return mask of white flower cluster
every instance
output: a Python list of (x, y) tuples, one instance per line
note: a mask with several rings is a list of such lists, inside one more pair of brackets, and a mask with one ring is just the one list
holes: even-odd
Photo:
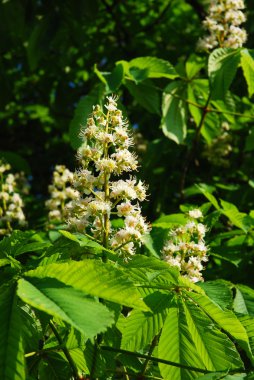
[(204, 26), (208, 30), (210, 34), (199, 40), (198, 45), (199, 50), (211, 50), (218, 47), (223, 47), (238, 48), (243, 46), (247, 39), (247, 34), (245, 30), (239, 26), (247, 19), (241, 9), (245, 9), (243, 0), (213, 0), (209, 10), (209, 14), (203, 22)]
[(77, 190), (73, 189), (70, 185), (73, 180), (73, 173), (63, 165), (56, 165), (53, 173), (53, 177), (52, 184), (48, 188), (50, 194), (50, 198), (45, 202), (46, 206), (49, 210), (48, 217), (50, 221), (54, 221), (60, 223), (64, 221), (64, 211), (65, 207), (69, 202), (78, 198), (79, 194)]
[(10, 173), (5, 173), (11, 170), (11, 166), (9, 164), (5, 163), (0, 160), (0, 235), (8, 234), (12, 231), (12, 227), (17, 225), (22, 226), (26, 225), (25, 216), (23, 210), (24, 204), (22, 199), (20, 193), (27, 194), (29, 190), (29, 186), (25, 180), (24, 173), (18, 173), (14, 174)]
[(171, 230), (169, 234), (170, 238), (164, 246), (162, 251), (164, 260), (170, 265), (177, 267), (182, 275), (188, 278), (193, 282), (204, 281), (201, 272), (204, 268), (201, 262), (207, 262), (208, 258), (207, 253), (208, 249), (205, 244), (204, 239), (206, 231), (206, 226), (198, 221), (198, 219), (203, 217), (202, 212), (198, 209), (194, 209), (189, 211), (188, 215), (190, 219), (185, 225)]
[[(106, 114), (98, 104), (93, 109), (93, 113), (87, 121), (87, 125), (81, 132), (83, 143), (79, 149), (77, 156), (82, 166), (74, 175), (73, 184), (74, 188), (78, 190), (80, 195), (67, 206), (68, 221), (70, 225), (80, 232), (89, 233), (106, 247), (116, 250), (120, 256), (127, 258), (135, 253), (135, 245), (140, 243), (143, 236), (149, 231), (149, 227), (141, 213), (138, 201), (143, 202), (146, 198), (146, 186), (139, 180), (130, 176), (125, 179), (117, 179), (118, 176), (137, 169), (138, 162), (136, 156), (128, 150), (134, 144), (129, 134), (127, 121), (123, 119), (122, 111), (117, 108), (116, 98), (110, 96), (106, 105)], [(113, 218), (123, 218), (122, 228), (113, 228), (111, 222)]]

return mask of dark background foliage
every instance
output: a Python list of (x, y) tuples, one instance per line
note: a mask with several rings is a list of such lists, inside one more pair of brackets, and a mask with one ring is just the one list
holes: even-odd
[[(79, 100), (100, 84), (95, 71), (95, 65), (100, 72), (113, 71), (116, 61), (132, 59), (141, 56), (153, 56), (168, 60), (181, 71), (184, 62), (195, 51), (198, 38), (203, 33), (202, 22), (207, 10), (208, 1), (188, 0), (145, 0), (135, 1), (103, 0), (51, 1), (7, 0), (0, 3), (1, 56), (0, 61), (1, 84), (0, 101), (0, 151), (11, 163), (15, 170), (25, 170), (31, 181), (31, 196), (27, 209), (31, 227), (37, 228), (45, 218), (44, 201), (47, 197), (47, 188), (55, 164), (64, 164), (72, 170), (76, 167), (75, 154), (69, 130)], [(150, 198), (146, 205), (146, 212), (151, 222), (163, 213), (176, 212), (184, 200), (180, 190), (183, 172), (187, 167), (185, 202), (198, 203), (201, 195), (188, 199), (194, 184), (202, 182), (216, 187), (218, 196), (236, 204), (243, 212), (253, 208), (253, 158), (254, 140), (250, 136), (251, 124), (242, 122), (234, 125), (232, 133), (233, 149), (230, 155), (230, 165), (226, 167), (213, 166), (203, 156), (206, 144), (201, 138), (194, 156), (188, 161), (188, 150), (192, 143), (194, 128), (190, 129), (185, 143), (179, 146), (164, 136), (160, 127), (160, 101), (162, 89), (168, 82), (160, 78), (156, 83), (159, 89), (155, 98), (155, 111), (150, 112), (137, 101), (126, 88), (121, 89), (120, 95), (136, 137), (136, 147), (142, 162), (139, 175), (144, 178), (149, 185)], [(246, 1), (246, 12), (248, 20), (245, 26), (249, 35), (247, 47), (254, 48), (254, 5), (252, 0)], [(246, 87), (240, 74), (232, 86), (238, 98), (246, 96)]]

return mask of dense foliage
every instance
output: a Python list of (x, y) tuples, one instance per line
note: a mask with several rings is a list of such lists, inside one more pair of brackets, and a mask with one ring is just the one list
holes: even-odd
[(254, 134), (254, 69), (253, 30), (254, 4), (250, 1), (228, 0), (209, 1), (203, 0), (167, 0), (148, 1), (86, 0), (57, 2), (5, 0), (0, 3), (1, 52), (0, 65), (2, 90), (0, 96), (1, 140), (0, 155), (0, 378), (5, 380), (55, 380), (82, 379), (249, 380), (254, 379), (254, 199)]

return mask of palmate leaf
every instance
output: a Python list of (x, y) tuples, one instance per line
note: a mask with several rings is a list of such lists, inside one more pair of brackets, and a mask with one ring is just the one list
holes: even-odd
[(149, 300), (149, 305), (154, 312), (143, 312), (136, 310), (134, 310), (127, 316), (122, 324), (122, 337), (121, 348), (126, 350), (133, 351), (139, 351), (143, 349), (148, 345), (152, 343), (153, 338), (159, 333), (162, 327), (168, 312), (168, 308), (170, 304), (172, 298), (168, 294), (164, 294), (159, 292), (155, 292), (148, 296)]
[(130, 93), (138, 103), (148, 111), (148, 112), (153, 113), (160, 115), (160, 95), (157, 89), (154, 85), (153, 82), (147, 79), (147, 80), (141, 83), (135, 83), (130, 81), (126, 81), (125, 84), (126, 87)]
[(237, 227), (241, 229), (245, 232), (247, 232), (250, 227), (252, 220), (247, 214), (241, 212), (240, 213), (238, 209), (234, 204), (221, 200), (221, 205), (223, 209), (222, 211), (224, 215), (228, 217), (231, 222)]
[(243, 71), (244, 76), (246, 80), (248, 87), (248, 92), (250, 97), (253, 95), (254, 91), (254, 61), (253, 57), (249, 52), (247, 49), (242, 49), (241, 52), (241, 64)]
[(142, 300), (140, 295), (133, 283), (129, 280), (124, 271), (116, 268), (109, 264), (103, 263), (97, 260), (85, 260), (81, 262), (72, 262), (47, 265), (25, 273), (26, 278), (36, 277), (39, 278), (54, 278), (64, 283), (84, 292), (89, 295), (103, 298), (116, 303), (146, 311), (149, 311), (149, 309)]
[(126, 61), (120, 61), (116, 64), (122, 64), (125, 74), (136, 81), (136, 82), (140, 82), (148, 78), (166, 78), (173, 79), (179, 76), (175, 69), (171, 63), (165, 60), (154, 57), (138, 57), (128, 62)]
[(238, 342), (241, 347), (247, 352), (247, 354), (251, 355), (248, 336), (245, 329), (232, 311), (228, 310), (223, 310), (215, 303), (206, 296), (205, 295), (197, 294), (193, 292), (186, 292), (185, 293), (189, 299), (195, 302), (216, 324), (225, 331)]
[(224, 309), (224, 308), (231, 307), (233, 301), (231, 288), (231, 284), (226, 282), (227, 281), (220, 280), (217, 280), (213, 281), (207, 281), (199, 284), (200, 287), (205, 291), (206, 295), (221, 307)]
[(241, 322), (245, 329), (248, 335), (251, 349), (252, 355), (252, 361), (253, 363), (254, 355), (254, 318), (247, 315), (244, 315), (239, 317), (240, 322)]
[(14, 286), (5, 289), (2, 285), (0, 292), (0, 327), (1, 325), (0, 334), (0, 379), (7, 380), (26, 380), (25, 369), (24, 351), (23, 344), (21, 327), (22, 329), (22, 322), (20, 316), (19, 309), (17, 305), (17, 299)]
[[(184, 365), (200, 368), (200, 360), (196, 352), (189, 332), (185, 321), (184, 314), (180, 312), (178, 305), (177, 304), (170, 308), (167, 318), (163, 327), (158, 347), (158, 357), (167, 360)], [(194, 371), (189, 371), (185, 369), (160, 363), (159, 368), (164, 380), (189, 380), (197, 378), (199, 373)]]
[(215, 50), (210, 54), (208, 64), (208, 72), (210, 80), (212, 96), (212, 99), (224, 99), (227, 92), (234, 78), (237, 71), (238, 66), (240, 62), (240, 49), (220, 48)]
[(54, 279), (46, 278), (48, 279), (30, 278), (29, 281), (22, 279), (19, 280), (18, 285), (18, 295), (23, 301), (36, 308), (48, 314), (61, 319), (77, 329), (87, 337), (92, 338), (99, 333), (105, 331), (108, 326), (112, 324), (114, 320), (113, 315), (105, 306), (91, 299), (86, 298), (83, 293)]
[(186, 88), (186, 84), (181, 81), (174, 81), (167, 86), (163, 95), (162, 106), (162, 117), (161, 124), (162, 130), (165, 136), (179, 144), (183, 143), (187, 133), (186, 114), (186, 106), (185, 102), (180, 98), (185, 98)]
[(190, 302), (187, 301), (183, 303), (187, 324), (192, 337), (192, 339), (204, 365), (209, 370), (224, 370), (228, 369), (241, 368), (243, 364), (241, 360), (240, 356), (231, 340), (211, 323), (211, 320), (204, 315), (197, 306)]
[(245, 285), (236, 285), (236, 294), (234, 300), (233, 307), (236, 312), (242, 314), (248, 314), (253, 317), (254, 317), (254, 290)]
[(43, 361), (41, 359), (38, 370), (39, 374), (39, 379), (42, 380), (62, 380), (71, 379), (71, 370), (69, 364), (66, 359), (66, 357), (59, 352), (60, 353), (52, 352), (48, 352)]
[(215, 327), (209, 318), (205, 316), (197, 306), (190, 302), (186, 301), (178, 300), (175, 306), (171, 308), (162, 331), (158, 349), (158, 357), (175, 362), (185, 366), (193, 367), (201, 370), (200, 372), (183, 368), (179, 368), (163, 364), (159, 364), (161, 373), (166, 380), (184, 380), (195, 379), (202, 375), (202, 370), (215, 371), (226, 371), (229, 369), (241, 368), (243, 364), (235, 347), (228, 337)]

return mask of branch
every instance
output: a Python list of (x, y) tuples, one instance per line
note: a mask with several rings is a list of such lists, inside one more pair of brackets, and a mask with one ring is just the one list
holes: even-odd
[[(154, 362), (173, 366), (179, 368), (187, 369), (188, 370), (206, 374), (209, 373), (214, 373), (214, 371), (188, 366), (170, 361), (158, 358), (143, 354), (129, 351), (128, 350), (118, 349), (113, 347), (105, 346), (101, 346), (99, 347), (103, 350), (119, 353), (122, 353), (127, 355), (136, 357), (137, 358), (148, 359)], [(219, 371), (216, 371), (216, 373), (225, 373), (230, 374), (237, 373), (243, 371), (243, 368), (238, 368), (231, 371), (228, 371), (228, 369), (223, 370)]]
[(73, 373), (74, 380), (80, 380), (80, 377), (78, 371), (74, 362), (68, 350), (64, 344), (63, 345), (63, 341), (56, 328), (52, 322), (49, 322), (49, 325), (56, 338), (60, 345), (62, 350), (64, 353), (68, 361)]
[(198, 143), (201, 130), (206, 116), (208, 112), (208, 107), (211, 97), (211, 92), (208, 97), (205, 105), (203, 108), (201, 119), (198, 126), (192, 143), (192, 147), (188, 150), (184, 163), (183, 171), (180, 182), (180, 189), (181, 199), (183, 202), (184, 196), (184, 191), (186, 176), (191, 162), (195, 154), (196, 148)]

